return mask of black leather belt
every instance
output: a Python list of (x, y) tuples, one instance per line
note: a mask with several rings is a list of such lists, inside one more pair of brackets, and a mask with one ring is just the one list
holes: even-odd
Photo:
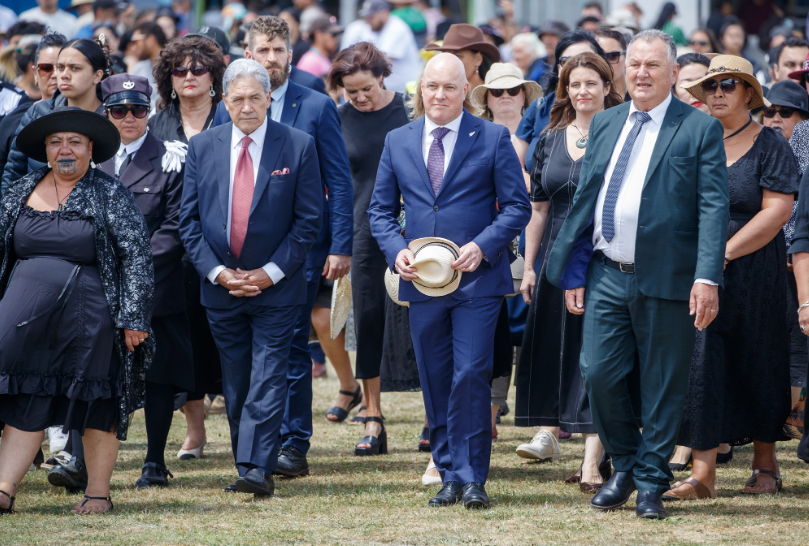
[(594, 252), (594, 257), (604, 264), (620, 271), (623, 273), (634, 274), (635, 270), (634, 263), (622, 262), (618, 262), (611, 259), (606, 256), (602, 251), (599, 250)]

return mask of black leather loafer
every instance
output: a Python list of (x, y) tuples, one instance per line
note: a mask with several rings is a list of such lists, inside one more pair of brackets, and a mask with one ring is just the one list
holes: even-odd
[(638, 491), (636, 502), (636, 514), (639, 518), (648, 519), (664, 519), (668, 516), (663, 504), (661, 494), (650, 491)]
[(237, 492), (244, 493), (251, 493), (260, 496), (271, 496), (274, 492), (274, 482), (271, 475), (258, 468), (253, 468), (247, 471), (245, 475), (237, 479), (235, 483)]
[(236, 482), (234, 482), (223, 488), (224, 492), (230, 493), (234, 493), (238, 491), (237, 490)]
[(152, 462), (148, 462), (144, 464), (142, 471), (142, 476), (137, 480), (135, 485), (137, 489), (152, 487), (164, 487), (168, 486), (168, 478), (173, 476), (169, 470), (163, 465)]
[(489, 508), (490, 503), (489, 498), (482, 483), (471, 482), (463, 485), (462, 503), (467, 509), (478, 508)]
[(592, 508), (600, 510), (613, 510), (625, 504), (636, 489), (632, 472), (617, 472), (617, 470), (603, 486), (594, 497), (590, 505)]
[(443, 485), (439, 492), (429, 501), (428, 505), (431, 507), (449, 506), (458, 503), (462, 497), (462, 488), (459, 482), (450, 481), (443, 484)]
[(295, 447), (290, 445), (285, 445), (280, 448), (277, 462), (277, 466), (274, 474), (290, 477), (308, 476), (309, 472), (308, 462), (305, 454)]
[(71, 457), (67, 464), (55, 466), (48, 474), (48, 480), (50, 484), (59, 487), (65, 487), (68, 493), (76, 493), (86, 490), (88, 478), (87, 470), (83, 462), (78, 460), (74, 457)]

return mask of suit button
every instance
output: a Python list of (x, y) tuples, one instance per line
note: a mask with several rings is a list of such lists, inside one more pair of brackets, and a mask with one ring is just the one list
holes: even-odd
[(228, 257), (232, 256), (231, 252), (227, 252), (227, 256), (230, 256)]
[(439, 206), (435, 205), (437, 206), (432, 207), (434, 208), (434, 211), (438, 211), (439, 210)]

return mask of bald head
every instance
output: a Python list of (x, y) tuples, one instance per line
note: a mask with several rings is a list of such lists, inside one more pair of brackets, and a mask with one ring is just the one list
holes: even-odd
[(464, 65), (456, 56), (448, 53), (441, 53), (432, 58), (426, 65), (421, 82), (421, 88), (424, 105), (425, 113), (429, 119), (438, 125), (445, 125), (452, 121), (462, 114), (464, 101), (468, 91), (469, 85), (466, 78)]

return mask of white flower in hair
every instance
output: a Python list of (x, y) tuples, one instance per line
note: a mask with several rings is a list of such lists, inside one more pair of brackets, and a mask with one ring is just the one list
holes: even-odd
[(165, 141), (164, 144), (166, 151), (162, 159), (162, 166), (163, 172), (180, 172), (185, 161), (188, 145), (180, 141)]

